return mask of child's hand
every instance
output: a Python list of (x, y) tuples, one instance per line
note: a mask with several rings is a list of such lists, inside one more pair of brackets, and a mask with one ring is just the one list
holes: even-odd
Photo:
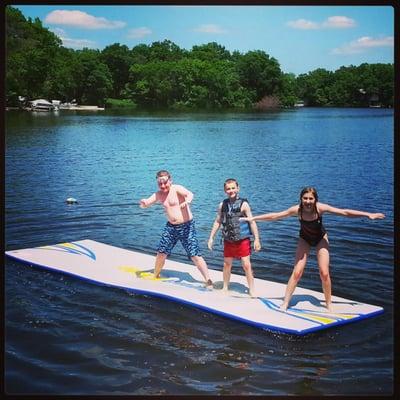
[(261, 250), (261, 245), (259, 239), (255, 239), (254, 242), (254, 250), (257, 252)]
[(180, 208), (182, 209), (186, 207), (187, 207), (187, 202), (185, 201), (181, 203), (180, 204)]
[(385, 215), (382, 213), (372, 213), (369, 215), (369, 219), (373, 220), (376, 219), (381, 219), (385, 218)]
[(213, 240), (211, 237), (208, 241), (208, 249), (212, 251), (213, 247)]
[(141, 207), (139, 208), (146, 208), (146, 206), (147, 208), (146, 203), (144, 199), (141, 199), (140, 202), (139, 206)]
[(252, 218), (248, 217), (240, 217), (239, 220), (241, 222), (251, 222), (252, 220)]

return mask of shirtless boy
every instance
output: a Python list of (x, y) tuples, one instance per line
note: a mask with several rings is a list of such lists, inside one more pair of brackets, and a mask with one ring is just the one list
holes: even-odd
[(140, 208), (147, 208), (157, 202), (163, 205), (167, 220), (167, 222), (161, 237), (157, 250), (157, 254), (155, 262), (154, 276), (158, 278), (167, 258), (178, 241), (180, 241), (186, 252), (198, 269), (204, 278), (207, 286), (212, 286), (207, 265), (204, 259), (201, 255), (196, 233), (194, 220), (189, 206), (193, 199), (193, 193), (181, 185), (176, 184), (172, 184), (172, 179), (170, 173), (165, 170), (160, 170), (156, 175), (159, 190), (151, 195), (149, 198), (140, 200)]

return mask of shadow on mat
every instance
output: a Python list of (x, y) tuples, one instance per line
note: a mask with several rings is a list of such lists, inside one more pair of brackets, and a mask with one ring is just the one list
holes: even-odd
[[(297, 294), (293, 295), (290, 301), (289, 307), (294, 307), (299, 303), (304, 302), (308, 302), (315, 306), (325, 308), (325, 301), (324, 299), (320, 300), (314, 296), (310, 295), (295, 295)], [(361, 304), (355, 301), (332, 301), (332, 304), (339, 304), (354, 305)], [(270, 298), (271, 299), (278, 299), (282, 300), (284, 299), (283, 295), (282, 297)]]
[[(181, 281), (192, 283), (199, 283), (204, 284), (204, 282), (194, 279), (190, 273), (173, 270), (166, 270), (161, 270), (161, 278), (177, 278)], [(229, 292), (235, 292), (241, 294), (248, 294), (248, 290), (247, 286), (236, 282), (231, 282), (229, 285)], [(223, 281), (213, 281), (213, 288), (217, 290), (222, 290), (223, 286)]]
[[(176, 278), (180, 280), (178, 281), (185, 281), (191, 283), (204, 283), (203, 281), (199, 281), (193, 278), (191, 274), (187, 272), (183, 272), (174, 270), (169, 270), (165, 269), (167, 270), (162, 270), (160, 276), (162, 278)], [(152, 270), (148, 272), (153, 272), (153, 270)]]

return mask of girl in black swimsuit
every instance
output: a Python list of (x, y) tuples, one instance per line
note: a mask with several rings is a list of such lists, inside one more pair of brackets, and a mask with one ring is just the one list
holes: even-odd
[[(300, 201), (298, 213), (299, 217), (300, 227), (299, 236), (307, 242), (311, 246), (315, 246), (322, 240), (326, 233), (326, 231), (322, 223), (322, 216), (319, 214), (317, 206), (318, 199), (318, 195), (315, 189), (310, 187), (306, 187), (308, 188), (304, 188), (300, 194)], [(314, 197), (315, 201), (312, 206), (312, 213), (315, 218), (308, 220), (303, 218), (303, 212), (305, 207), (310, 208), (307, 203), (303, 204), (302, 198), (308, 193), (309, 193)]]
[(381, 219), (386, 216), (381, 213), (372, 213), (349, 209), (342, 209), (318, 202), (318, 195), (316, 189), (312, 187), (305, 187), (300, 194), (300, 203), (280, 212), (271, 213), (241, 219), (248, 221), (271, 221), (293, 216), (298, 217), (300, 224), (300, 230), (298, 243), (295, 256), (294, 269), (288, 282), (283, 302), (280, 309), (286, 311), (293, 293), (303, 273), (311, 247), (315, 246), (320, 276), (325, 299), (326, 308), (332, 312), (331, 299), (331, 281), (329, 271), (329, 245), (327, 233), (322, 223), (322, 214), (326, 212), (348, 217), (367, 217), (372, 220), (377, 219)]

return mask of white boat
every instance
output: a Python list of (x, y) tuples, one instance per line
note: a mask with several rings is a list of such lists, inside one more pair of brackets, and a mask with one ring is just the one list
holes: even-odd
[(38, 99), (36, 100), (30, 101), (30, 109), (33, 111), (52, 111), (55, 109), (55, 105), (48, 101), (44, 99)]
[(52, 100), (51, 103), (52, 103), (54, 107), (54, 111), (58, 111), (60, 109), (61, 101), (59, 100)]

